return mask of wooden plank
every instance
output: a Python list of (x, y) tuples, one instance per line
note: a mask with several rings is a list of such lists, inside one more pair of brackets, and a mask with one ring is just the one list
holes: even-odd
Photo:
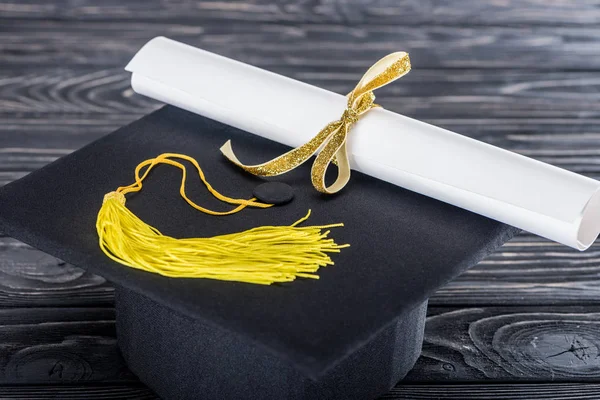
[(430, 308), (425, 331), (425, 337), (422, 355), (415, 367), (406, 378), (405, 382), (431, 382), (498, 381), (503, 382), (526, 381), (596, 381), (600, 373), (600, 308), (596, 307), (482, 307), (451, 310), (447, 308)]
[(59, 114), (50, 118), (31, 115), (6, 116), (0, 117), (0, 154), (4, 154), (3, 160), (0, 167), (0, 185), (6, 184), (23, 176), (32, 171), (40, 168), (52, 161), (67, 154), (136, 119), (136, 116), (116, 116), (105, 115), (101, 117), (89, 118), (85, 115), (72, 116)]
[[(538, 400), (597, 400), (600, 396), (600, 385), (596, 384), (575, 383), (571, 384), (557, 384), (474, 384), (442, 385), (399, 385), (387, 394), (379, 398), (379, 400), (436, 400), (440, 399), (455, 400), (472, 400), (476, 399), (503, 400), (509, 399)], [(97, 385), (75, 386), (71, 385), (51, 386), (27, 386), (27, 385), (0, 387), (0, 398), (7, 400), (44, 400), (48, 399), (81, 400), (160, 400), (150, 390), (139, 385)]]
[(78, 114), (82, 113), (97, 114), (144, 114), (155, 108), (157, 102), (145, 97), (134, 93), (130, 85), (130, 73), (125, 72), (122, 66), (114, 68), (102, 69), (91, 67), (70, 67), (50, 68), (45, 66), (38, 68), (16, 68), (9, 71), (6, 67), (0, 73), (0, 108), (3, 113), (17, 112), (26, 113), (69, 113)]
[[(484, 70), (457, 70), (453, 69), (433, 70), (416, 68), (400, 81), (377, 92), (378, 102), (388, 109), (419, 119), (436, 118), (460, 119), (473, 118), (600, 118), (600, 105), (598, 91), (600, 80), (597, 73), (583, 72), (558, 72), (507, 70), (496, 71)], [(130, 74), (124, 71), (122, 67), (102, 68), (87, 66), (59, 67), (51, 68), (45, 67), (30, 68), (6, 68), (0, 72), (0, 109), (5, 116), (16, 113), (49, 114), (106, 114), (113, 118), (130, 114), (142, 115), (156, 109), (158, 102), (134, 93), (130, 86)], [(339, 66), (330, 68), (298, 66), (278, 66), (275, 72), (339, 93), (346, 93), (350, 91), (365, 71), (360, 68)]]
[[(387, 394), (379, 398), (379, 400), (432, 400), (436, 399), (461, 400), (488, 399), (493, 400), (507, 399), (542, 400), (596, 400), (600, 395), (600, 385), (583, 383), (561, 384), (504, 384), (412, 385), (399, 385)], [(71, 385), (49, 386), (31, 386), (25, 385), (0, 387), (0, 398), (7, 400), (44, 400), (48, 399), (81, 400), (159, 400), (159, 398), (148, 389), (140, 385), (95, 385), (75, 386)]]
[(600, 241), (595, 242), (586, 252), (581, 252), (533, 235), (524, 233), (514, 238), (479, 264), (437, 291), (430, 301), (430, 305), (470, 305), (474, 306), (495, 305), (597, 305), (600, 300)]
[(138, 381), (135, 377), (128, 371), (118, 349), (115, 336), (114, 310), (102, 308), (32, 308), (18, 309), (0, 309), (0, 384), (41, 384), (72, 383), (92, 381)]
[(114, 302), (114, 289), (105, 279), (50, 256), (13, 239), (4, 237), (0, 239), (0, 307), (48, 306), (112, 306)]
[(189, 24), (184, 23), (98, 22), (15, 21), (4, 20), (0, 29), (0, 57), (5, 64), (60, 66), (66, 64), (105, 66), (124, 65), (145, 42), (155, 36), (162, 35), (261, 67), (275, 69), (280, 66), (335, 67), (368, 67), (376, 60), (389, 52), (401, 50), (410, 51), (414, 68), (502, 68), (594, 70), (600, 69), (600, 63), (594, 43), (600, 40), (600, 29), (596, 27), (505, 27), (475, 26), (471, 27), (423, 26), (418, 29), (400, 24), (385, 26), (374, 25), (278, 24), (243, 22), (228, 24), (217, 21)]
[[(400, 384), (387, 394), (379, 398), (379, 400), (472, 400), (476, 399), (501, 400), (511, 399), (536, 400), (597, 400), (600, 396), (600, 384), (577, 383), (563, 384), (516, 384), (485, 384), (429, 385), (412, 385)], [(52, 400), (56, 399), (67, 400), (160, 400), (149, 389), (137, 384), (121, 385), (108, 384), (110, 385), (95, 385), (75, 386), (71, 385), (49, 386), (33, 386), (25, 385), (0, 387), (0, 398), (7, 400)]]
[[(560, 381), (594, 381), (600, 372), (600, 307), (544, 307), (430, 308), (427, 320), (423, 353), (404, 383), (447, 382)], [(135, 377), (127, 369), (117, 347), (114, 328), (114, 315), (112, 309), (78, 308), (17, 308), (0, 310), (0, 384), (40, 384), (98, 382), (136, 382)]]
[(0, 386), (0, 398), (4, 400), (80, 400), (161, 400), (152, 391), (143, 385), (138, 383), (131, 383), (129, 384), (91, 384), (77, 386), (70, 385), (36, 386), (30, 385), (8, 386)]
[(3, 18), (51, 19), (72, 20), (138, 20), (157, 21), (188, 20), (198, 21), (215, 20), (278, 22), (317, 22), (390, 24), (418, 25), (435, 24), (469, 25), (473, 24), (488, 25), (544, 24), (549, 25), (561, 25), (565, 24), (590, 25), (600, 22), (600, 3), (596, 0), (577, 1), (509, 0), (499, 2), (470, 1), (466, 2), (451, 2), (440, 0), (410, 0), (406, 1), (388, 0), (378, 0), (366, 2), (358, 0), (303, 0), (294, 2), (262, 0), (228, 1), (216, 1), (180, 0), (175, 2), (166, 0), (132, 1), (105, 0), (101, 2), (74, 0), (61, 0), (50, 2), (38, 0), (2, 0), (0, 4), (0, 12)]
[(451, 400), (505, 400), (509, 399), (514, 400), (595, 400), (600, 398), (600, 384), (579, 384), (575, 383), (563, 384), (550, 383), (536, 384), (524, 384), (504, 383), (502, 384), (481, 384), (411, 385), (399, 385), (386, 395), (382, 396), (379, 400), (436, 400), (440, 399)]

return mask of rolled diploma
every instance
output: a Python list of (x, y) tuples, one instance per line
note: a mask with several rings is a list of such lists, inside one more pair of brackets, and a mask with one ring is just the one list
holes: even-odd
[[(350, 131), (348, 145), (351, 168), (385, 181), (530, 232), (583, 251), (592, 244), (600, 232), (600, 182), (387, 110), (377, 108), (368, 112)], [(313, 137), (328, 123), (340, 118), (346, 106), (346, 97), (341, 95), (162, 37), (157, 37), (148, 42), (127, 65), (126, 70), (132, 72), (132, 87), (136, 92), (292, 147), (300, 146)], [(351, 182), (344, 190), (353, 190)]]

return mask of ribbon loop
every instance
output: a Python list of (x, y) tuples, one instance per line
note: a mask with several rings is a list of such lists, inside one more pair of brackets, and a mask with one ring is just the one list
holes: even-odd
[[(355, 87), (348, 95), (348, 102), (347, 107), (339, 120), (330, 123), (308, 142), (282, 155), (264, 163), (255, 165), (246, 165), (240, 162), (233, 151), (229, 140), (219, 149), (230, 161), (247, 172), (260, 176), (275, 176), (291, 171), (305, 162), (321, 149), (314, 162), (311, 171), (311, 181), (316, 190), (323, 193), (332, 194), (338, 192), (346, 185), (350, 178), (350, 166), (346, 142), (348, 133), (352, 125), (359, 121), (360, 117), (371, 109), (379, 106), (374, 103), (375, 97), (373, 91), (394, 81), (408, 73), (411, 67), (408, 53), (402, 52), (396, 52), (386, 56), (370, 67)], [(338, 175), (334, 183), (327, 187), (325, 183), (325, 176), (327, 169), (331, 163), (337, 164)]]

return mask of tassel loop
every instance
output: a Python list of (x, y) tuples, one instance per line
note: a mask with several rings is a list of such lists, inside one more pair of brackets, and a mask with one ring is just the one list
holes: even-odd
[(121, 205), (125, 205), (126, 201), (125, 197), (122, 193), (115, 191), (113, 191), (106, 194), (105, 195), (103, 199), (103, 204), (110, 200), (114, 200), (118, 201)]

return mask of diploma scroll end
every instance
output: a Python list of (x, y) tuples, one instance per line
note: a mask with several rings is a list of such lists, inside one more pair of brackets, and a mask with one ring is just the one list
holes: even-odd
[(583, 251), (590, 247), (597, 238), (600, 233), (600, 188), (598, 188), (587, 203), (582, 212), (581, 220), (577, 234), (577, 246), (578, 250)]

